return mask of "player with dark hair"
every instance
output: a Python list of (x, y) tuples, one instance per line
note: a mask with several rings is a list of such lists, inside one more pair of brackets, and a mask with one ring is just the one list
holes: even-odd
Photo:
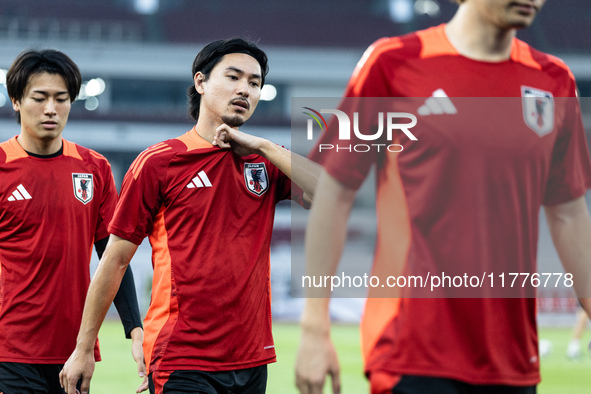
[[(399, 268), (419, 267), (436, 272), (470, 267), (489, 272), (535, 272), (539, 209), (543, 204), (554, 243), (566, 272), (580, 272), (580, 284), (586, 284), (591, 256), (591, 224), (583, 195), (591, 185), (591, 166), (572, 74), (561, 60), (533, 49), (515, 37), (516, 30), (530, 25), (545, 1), (541, 0), (464, 0), (450, 23), (398, 37), (380, 39), (368, 49), (354, 72), (346, 91), (346, 97), (424, 97), (417, 113), (417, 140), (404, 145), (404, 152), (376, 154), (373, 160), (367, 160), (368, 155), (334, 151), (314, 152), (312, 157), (325, 166), (318, 183), (306, 236), (307, 275), (324, 277), (335, 273), (346, 236), (346, 223), (356, 192), (373, 163), (377, 163), (377, 194), (378, 236), (373, 269), (377, 273), (400, 274)], [(373, 298), (370, 290), (361, 324), (363, 355), (372, 393), (534, 393), (540, 380), (535, 298), (479, 298)], [(327, 373), (332, 376), (333, 392), (340, 392), (339, 365), (330, 337), (329, 298), (331, 289), (322, 289), (321, 298), (308, 298), (301, 318), (302, 338), (296, 366), (296, 382), (301, 393), (321, 393)], [(331, 126), (318, 143), (335, 144), (338, 137)], [(579, 286), (578, 293), (584, 308), (591, 313), (591, 305)], [(469, 111), (485, 101), (490, 104), (479, 116)]]
[[(211, 72), (226, 53), (241, 53), (249, 55), (258, 61), (261, 68), (260, 85), (264, 86), (266, 76), (268, 72), (268, 60), (266, 54), (254, 44), (242, 39), (232, 39), (219, 42), (214, 45), (210, 44), (203, 48), (196, 57), (192, 65), (192, 74), (194, 75), (200, 71), (206, 81), (209, 77)], [(187, 93), (189, 101), (189, 114), (196, 122), (199, 117), (201, 94), (198, 93), (193, 83), (188, 89)]]
[(257, 106), (267, 70), (267, 57), (255, 45), (241, 39), (231, 39), (210, 43), (197, 55), (192, 72), (196, 96), (189, 94), (196, 125), (183, 136), (156, 144), (141, 153), (131, 166), (124, 180), (121, 195), (110, 229), (112, 237), (96, 277), (91, 284), (77, 346), (61, 375), (61, 382), (67, 393), (74, 393), (74, 383), (82, 377), (82, 392), (88, 389), (94, 363), (90, 346), (95, 339), (117, 285), (137, 246), (148, 235), (152, 246), (154, 271), (152, 302), (146, 317), (144, 349), (152, 393), (264, 393), (266, 388), (267, 365), (276, 359), (271, 329), (269, 259), (275, 204), (281, 200), (292, 198), (302, 204), (310, 203), (320, 168), (316, 164), (269, 141), (240, 132), (237, 128), (248, 120)]
[[(7, 89), (21, 127), (20, 134), (0, 144), (0, 170), (2, 177), (0, 188), (0, 393), (64, 393), (57, 379), (63, 364), (74, 349), (90, 278), (89, 267), (93, 243), (100, 258), (103, 254), (108, 238), (107, 226), (115, 209), (117, 194), (109, 163), (102, 155), (61, 138), (71, 107), (81, 87), (81, 75), (75, 63), (63, 53), (55, 50), (29, 50), (21, 53), (10, 67), (6, 77)], [(132, 338), (132, 351), (139, 367), (143, 367), (141, 353), (143, 334), (132, 272), (128, 269), (114, 301), (123, 322), (126, 337)], [(93, 358), (100, 359), (97, 342), (92, 342)]]

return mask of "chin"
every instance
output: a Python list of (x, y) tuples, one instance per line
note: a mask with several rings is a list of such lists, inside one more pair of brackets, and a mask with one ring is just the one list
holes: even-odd
[(518, 28), (516, 29), (526, 28), (530, 26), (533, 22), (535, 18), (535, 15), (526, 16), (520, 15), (514, 15), (507, 18), (507, 25), (512, 28)]
[(528, 19), (524, 19), (515, 21), (514, 26), (517, 28), (526, 28), (530, 26), (533, 22), (533, 18), (529, 19), (528, 17)]
[(61, 129), (59, 130), (54, 130), (48, 131), (50, 130), (45, 130), (41, 133), (38, 136), (39, 139), (46, 142), (50, 142), (54, 140), (59, 137), (62, 131)]
[(238, 127), (242, 126), (245, 122), (245, 118), (239, 115), (235, 115), (233, 116), (224, 116), (222, 117), (222, 121), (227, 125), (234, 128), (234, 127)]
[(521, 29), (529, 27), (533, 21), (531, 20), (526, 20), (522, 18), (516, 18), (509, 20), (507, 20), (503, 27), (505, 28), (512, 29)]

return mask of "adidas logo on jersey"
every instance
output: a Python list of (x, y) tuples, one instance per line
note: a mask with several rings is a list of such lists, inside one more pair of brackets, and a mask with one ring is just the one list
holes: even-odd
[(212, 187), (212, 185), (209, 179), (204, 171), (200, 171), (192, 180), (187, 186), (187, 188), (191, 188)]
[(444, 91), (443, 89), (438, 89), (433, 92), (432, 96), (426, 99), (425, 104), (418, 108), (418, 114), (422, 116), (430, 115), (453, 114), (457, 114), (457, 109), (453, 104), (451, 100)]
[(8, 199), (8, 201), (27, 200), (33, 199), (32, 198), (32, 197), (27, 191), (21, 183)]

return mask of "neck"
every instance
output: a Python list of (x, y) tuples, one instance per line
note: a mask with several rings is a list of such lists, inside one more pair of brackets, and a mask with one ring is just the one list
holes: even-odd
[(206, 121), (204, 116), (200, 116), (195, 127), (195, 130), (199, 136), (210, 143), (213, 143), (214, 138), (215, 134), (216, 128), (213, 123)]
[(459, 8), (452, 20), (446, 25), (445, 30), (447, 36), (450, 42), (461, 55), (475, 60), (493, 62), (498, 62), (510, 59), (512, 42), (517, 30), (513, 28), (502, 28), (495, 25), (464, 3)]
[(51, 155), (57, 153), (62, 147), (62, 141), (61, 137), (53, 139), (49, 141), (38, 140), (34, 140), (27, 137), (27, 134), (22, 133), (18, 136), (17, 141), (22, 148), (26, 151), (38, 155)]

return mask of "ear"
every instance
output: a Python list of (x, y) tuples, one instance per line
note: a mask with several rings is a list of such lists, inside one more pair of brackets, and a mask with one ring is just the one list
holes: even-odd
[(20, 111), (20, 102), (14, 99), (11, 99), (14, 111)]
[(194, 79), (194, 83), (196, 91), (200, 94), (204, 94), (204, 89), (203, 85), (205, 82), (205, 75), (201, 72), (200, 71), (195, 74)]

